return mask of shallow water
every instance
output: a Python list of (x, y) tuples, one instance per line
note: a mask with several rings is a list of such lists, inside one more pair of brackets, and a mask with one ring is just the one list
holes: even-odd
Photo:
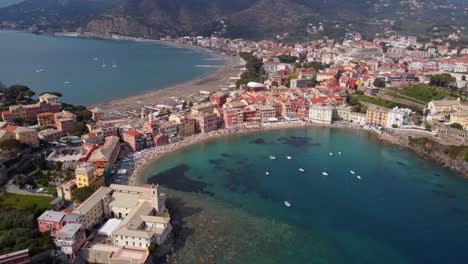
[[(465, 240), (468, 234), (468, 181), (410, 152), (382, 144), (373, 135), (363, 132), (324, 128), (305, 128), (281, 130), (222, 138), (194, 145), (184, 150), (167, 155), (147, 168), (144, 174), (147, 182), (159, 182), (170, 193), (205, 210), (188, 218), (186, 225), (194, 229), (194, 233), (188, 237), (184, 247), (175, 254), (177, 263), (211, 262), (224, 263), (466, 263), (468, 252)], [(282, 203), (286, 200), (292, 203), (292, 208), (286, 208)], [(269, 155), (276, 155), (276, 160), (269, 159)], [(323, 176), (325, 170), (330, 176)], [(292, 160), (285, 159), (288, 154)]]

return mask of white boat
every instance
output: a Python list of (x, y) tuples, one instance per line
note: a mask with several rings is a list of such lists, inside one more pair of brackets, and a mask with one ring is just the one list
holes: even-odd
[(322, 175), (327, 176), (328, 176), (328, 173), (326, 172), (322, 172)]
[(285, 206), (289, 208), (290, 206), (291, 208), (291, 206), (290, 202), (286, 201), (284, 201)]
[(275, 156), (271, 155), (268, 157), (272, 160), (275, 160), (277, 158)]
[(93, 60), (97, 61), (99, 59), (96, 57), (94, 57)]
[(343, 153), (339, 152), (337, 153), (340, 155)]
[(285, 157), (289, 160), (291, 160), (293, 158), (290, 156)]
[(267, 175), (267, 177), (270, 173), (268, 171), (264, 173)]
[(352, 170), (350, 170), (350, 173), (354, 175), (356, 173)]
[(299, 168), (299, 171), (304, 172), (305, 170), (301, 168)]
[(357, 175), (357, 179), (361, 180), (362, 179), (361, 176)]
[(36, 73), (40, 73), (46, 71), (43, 69), (39, 69), (35, 70)]
[(331, 156), (334, 154), (331, 152), (328, 154)]
[(101, 67), (105, 68), (103, 67), (107, 67), (107, 66), (104, 62), (104, 61), (103, 59), (101, 66)]
[(71, 84), (71, 82), (67, 81), (65, 81), (64, 84)]

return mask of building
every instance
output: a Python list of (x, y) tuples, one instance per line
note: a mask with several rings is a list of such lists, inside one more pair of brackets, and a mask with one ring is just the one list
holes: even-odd
[(41, 113), (36, 116), (38, 124), (41, 128), (50, 128), (55, 127), (54, 114), (55, 113), (49, 112), (44, 112), (46, 113)]
[(161, 244), (166, 240), (172, 229), (165, 204), (165, 195), (160, 193), (157, 186), (139, 187), (113, 184), (109, 187), (102, 187), (72, 212), (84, 216), (83, 222), (86, 228), (91, 229), (96, 223), (102, 223), (104, 219), (115, 218), (122, 219), (118, 226), (114, 228), (111, 233), (113, 245), (124, 247), (144, 248), (145, 249), (152, 243)]
[(207, 133), (218, 129), (219, 122), (219, 118), (217, 114), (213, 113), (209, 114), (207, 114), (197, 115), (193, 116), (195, 121), (195, 127), (196, 131), (198, 131), (202, 133)]
[(34, 129), (23, 127), (17, 127), (15, 131), (15, 137), (19, 142), (30, 146), (35, 148), (39, 147), (39, 141), (38, 132)]
[(387, 126), (388, 114), (388, 110), (386, 109), (381, 108), (377, 107), (369, 107), (366, 114), (366, 122), (368, 125), (381, 127), (385, 127)]
[(429, 110), (429, 114), (428, 118), (429, 120), (434, 119), (440, 119), (448, 116), (452, 113), (457, 111), (457, 107), (461, 105), (460, 97), (456, 100), (450, 100), (446, 99), (440, 100), (433, 100), (428, 103), (427, 108)]
[(333, 113), (333, 119), (336, 120), (347, 121), (347, 122), (351, 121), (351, 107), (347, 106), (337, 106), (339, 107), (335, 107)]
[(2, 114), (3, 121), (8, 122), (13, 122), (18, 119), (22, 120), (29, 123), (34, 123), (37, 119), (37, 115), (43, 113), (49, 113), (47, 112), (55, 113), (60, 111), (62, 107), (60, 103), (48, 103), (47, 100), (41, 100), (40, 96), (40, 101), (34, 104), (26, 105), (20, 105), (10, 106), (8, 111), (3, 111)]
[(39, 101), (43, 103), (54, 104), (60, 104), (59, 99), (59, 97), (55, 95), (48, 93), (46, 93), (39, 96)]
[(74, 195), (76, 191), (77, 187), (75, 180), (71, 180), (71, 181), (66, 182), (58, 186), (57, 187), (57, 196), (62, 199), (68, 201), (73, 201), (74, 199)]
[(132, 151), (136, 152), (141, 150), (145, 148), (146, 146), (146, 142), (144, 134), (143, 134), (138, 131), (134, 129), (126, 131), (123, 134), (123, 141), (128, 144)]
[(260, 118), (262, 120), (260, 121), (266, 122), (272, 120), (277, 120), (277, 113), (276, 108), (270, 105), (258, 105), (256, 106), (257, 112), (256, 116)]
[(53, 142), (57, 141), (63, 136), (63, 132), (53, 128), (48, 128), (38, 132), (38, 138), (41, 140), (48, 142)]
[(332, 106), (328, 106), (312, 105), (309, 109), (309, 121), (314, 123), (325, 124), (331, 124), (333, 120), (333, 108)]
[(170, 121), (174, 122), (178, 124), (182, 124), (183, 136), (190, 136), (194, 134), (195, 132), (195, 120), (191, 117), (187, 115), (179, 115), (171, 114), (169, 117), (169, 121)]
[(85, 229), (82, 224), (76, 223), (68, 223), (58, 232), (54, 240), (54, 243), (57, 247), (57, 249), (63, 252), (68, 260), (74, 260), (78, 255), (79, 251), (86, 241), (86, 236)]
[(104, 264), (130, 263), (135, 264), (149, 264), (153, 262), (148, 259), (149, 253), (147, 249), (143, 249), (130, 247), (124, 247), (106, 244), (94, 243), (87, 243), (81, 250), (80, 255), (87, 263)]
[(81, 215), (83, 216), (82, 223), (86, 229), (90, 230), (96, 225), (102, 223), (104, 219), (109, 213), (107, 205), (108, 205), (112, 191), (112, 189), (108, 187), (101, 187), (96, 191), (85, 201), (75, 208), (72, 213)]
[(66, 213), (47, 210), (42, 215), (37, 218), (38, 228), (39, 232), (41, 233), (50, 232), (51, 236), (55, 236), (62, 228), (63, 224), (62, 220), (66, 214)]
[(97, 175), (96, 176), (94, 167), (90, 164), (89, 163), (85, 163), (80, 165), (75, 169), (75, 179), (77, 187), (80, 188), (84, 187), (91, 186), (97, 189), (105, 185), (105, 180), (103, 175)]
[(59, 130), (67, 134), (73, 132), (74, 127), (76, 123), (76, 115), (68, 111), (67, 111), (61, 110), (63, 111), (54, 114), (54, 119), (55, 127)]
[(354, 123), (352, 124), (365, 125), (366, 123), (366, 114), (355, 112), (351, 112), (350, 115), (350, 122)]
[(223, 109), (223, 116), (224, 126), (227, 128), (232, 128), (239, 127), (243, 122), (243, 112), (238, 109)]
[(408, 124), (408, 120), (410, 115), (412, 112), (412, 110), (407, 108), (402, 108), (396, 107), (388, 111), (388, 114), (386, 127), (390, 128), (394, 126), (401, 127)]
[(213, 113), (214, 109), (216, 108), (216, 104), (211, 102), (207, 103), (206, 103), (194, 106), (191, 109), (191, 114), (194, 115), (205, 114), (209, 114)]
[(227, 95), (223, 93), (219, 92), (216, 92), (210, 96), (210, 102), (217, 105), (218, 107), (222, 107), (226, 102), (227, 99)]
[(110, 136), (105, 138), (105, 142), (104, 145), (94, 150), (88, 160), (88, 162), (92, 164), (95, 170), (100, 174), (100, 170), (104, 170), (105, 168), (113, 165), (117, 159), (121, 149), (119, 137), (115, 136)]
[(105, 114), (102, 110), (102, 109), (96, 107), (90, 110), (92, 114), (92, 119), (96, 122), (100, 120), (103, 120), (105, 118)]
[(460, 124), (463, 128), (464, 130), (468, 130), (468, 111), (460, 111), (458, 112), (452, 113), (450, 117), (450, 122)]
[(29, 249), (23, 249), (25, 250), (21, 250), (14, 252), (9, 253), (2, 255), (0, 255), (0, 263), (5, 264), (26, 264), (30, 263), (29, 253)]

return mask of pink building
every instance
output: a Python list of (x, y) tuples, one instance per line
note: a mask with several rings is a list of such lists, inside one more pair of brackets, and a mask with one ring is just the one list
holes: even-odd
[(57, 234), (54, 240), (55, 245), (57, 246), (59, 250), (63, 252), (69, 260), (73, 260), (77, 256), (79, 251), (86, 241), (86, 235), (84, 227), (80, 224), (76, 223), (69, 223), (64, 226)]
[(230, 128), (239, 126), (243, 121), (243, 113), (241, 112), (237, 109), (224, 109), (223, 112), (223, 116), (224, 124), (226, 128)]
[(123, 141), (129, 145), (133, 152), (139, 151), (145, 148), (146, 144), (145, 145), (146, 138), (145, 140), (145, 135), (141, 133), (134, 129), (133, 130), (129, 130), (124, 132), (123, 135)]
[(38, 228), (40, 233), (44, 233), (48, 231), (50, 231), (51, 236), (55, 236), (62, 228), (63, 224), (62, 220), (66, 214), (62, 212), (47, 210), (42, 215), (37, 218)]

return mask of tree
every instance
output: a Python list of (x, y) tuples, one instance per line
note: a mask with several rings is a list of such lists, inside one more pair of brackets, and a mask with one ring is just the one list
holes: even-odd
[(72, 134), (76, 136), (80, 136), (86, 133), (87, 132), (87, 128), (86, 126), (83, 122), (79, 122), (75, 124), (73, 128)]
[(84, 186), (86, 187), (79, 188), (76, 190), (75, 195), (75, 199), (79, 201), (79, 202), (83, 202), (87, 199), (94, 193), (95, 189), (91, 186)]
[(398, 129), (398, 125), (396, 124), (392, 124), (392, 128), (396, 129), (397, 127)]
[(356, 90), (355, 93), (357, 95), (364, 95), (364, 92), (360, 90)]
[(6, 139), (0, 143), (0, 149), (3, 150), (9, 151), (10, 153), (14, 150), (23, 148), (23, 144), (18, 141), (19, 140), (13, 139)]
[(463, 130), (463, 126), (461, 124), (457, 123), (452, 123), (450, 126), (453, 128), (461, 130)]
[(451, 76), (450, 74), (444, 73), (442, 74), (438, 74), (431, 76), (430, 83), (432, 85), (438, 86), (441, 87), (446, 87), (447, 85), (456, 81), (456, 78)]
[(462, 81), (466, 81), (467, 79), (466, 75), (463, 75), (461, 78)]
[(182, 104), (182, 110), (185, 110), (186, 109), (188, 104), (187, 105), (187, 101), (184, 101)]
[(54, 163), (54, 167), (56, 171), (61, 171), (63, 167), (63, 162), (59, 161), (58, 161)]
[(284, 55), (284, 54), (277, 57), (280, 61), (280, 62), (285, 63), (294, 63), (298, 58), (294, 56)]
[(153, 243), (151, 243), (148, 248), (148, 252), (151, 254), (155, 254), (157, 251), (157, 244)]
[(423, 124), (425, 125), (425, 130), (430, 131), (432, 131), (432, 126), (428, 123)]
[(384, 88), (386, 87), (385, 81), (381, 79), (378, 79), (378, 78), (374, 80), (373, 84), (375, 87)]

